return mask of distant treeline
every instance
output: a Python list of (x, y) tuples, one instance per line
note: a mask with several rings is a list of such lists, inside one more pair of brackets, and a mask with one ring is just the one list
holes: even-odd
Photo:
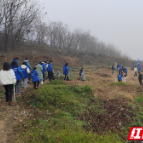
[(127, 58), (127, 56), (121, 54), (121, 51), (113, 46), (115, 45), (108, 44), (108, 45), (103, 42), (99, 41), (96, 37), (92, 36), (89, 31), (85, 31), (80, 29), (76, 29), (72, 31), (69, 28), (69, 27), (61, 22), (49, 22), (45, 23), (40, 20), (42, 16), (36, 3), (33, 3), (32, 0), (26, 1), (28, 0), (12, 0), (10, 1), (4, 0), (0, 3), (0, 41), (1, 45), (0, 50), (3, 51), (8, 52), (8, 50), (13, 50), (20, 48), (22, 44), (26, 41), (30, 43), (32, 43), (42, 45), (48, 45), (54, 48), (68, 50), (72, 50), (76, 51), (80, 53), (84, 53), (92, 55), (105, 55), (113, 57), (117, 57), (122, 58), (122, 57)]

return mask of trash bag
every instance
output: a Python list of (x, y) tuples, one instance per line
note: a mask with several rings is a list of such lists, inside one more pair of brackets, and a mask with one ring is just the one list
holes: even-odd
[(56, 74), (56, 77), (59, 78), (60, 78), (60, 74), (59, 70)]
[(81, 79), (79, 80), (84, 81), (86, 80), (86, 78), (84, 72), (82, 72), (81, 75)]

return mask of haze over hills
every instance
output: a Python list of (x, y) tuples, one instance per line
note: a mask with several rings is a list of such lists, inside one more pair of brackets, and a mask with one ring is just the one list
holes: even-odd
[(143, 11), (142, 9), (143, 1), (140, 0), (137, 2), (133, 0), (120, 1), (108, 0), (101, 1), (97, 0), (76, 0), (68, 1), (64, 0), (60, 1), (59, 0), (55, 0), (49, 1), (51, 0), (44, 1), (46, 0), (41, 0), (40, 2), (43, 7), (44, 7), (43, 11), (48, 13), (44, 20), (45, 21), (47, 22), (48, 20), (55, 21), (61, 21), (64, 23), (69, 25), (72, 30), (77, 28), (78, 26), (86, 31), (90, 30), (92, 35), (93, 35), (99, 39), (99, 40), (103, 41), (107, 44), (112, 44), (116, 47), (122, 51), (122, 54), (126, 54), (132, 58), (132, 59), (137, 60), (137, 58), (142, 59), (142, 52), (141, 52), (143, 45), (142, 39), (143, 35), (143, 29), (142, 27), (143, 23), (143, 19), (142, 15)]

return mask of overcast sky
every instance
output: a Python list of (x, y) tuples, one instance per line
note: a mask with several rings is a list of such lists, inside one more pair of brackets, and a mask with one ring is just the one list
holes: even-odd
[(71, 29), (79, 28), (80, 27), (85, 30), (90, 30), (92, 35), (96, 37), (101, 41), (105, 42), (106, 44), (110, 43), (114, 45), (124, 53), (129, 55), (130, 56), (134, 59), (138, 58), (143, 60), (143, 0), (40, 0), (41, 6), (45, 7), (44, 12), (47, 12), (47, 16), (45, 18), (48, 22), (48, 20), (53, 21), (62, 21), (63, 23), (68, 24)]

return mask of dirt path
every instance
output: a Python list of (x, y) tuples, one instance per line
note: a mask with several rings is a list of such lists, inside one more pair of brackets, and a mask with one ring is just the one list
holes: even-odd
[[(8, 106), (8, 105), (5, 101), (5, 95), (0, 95), (0, 143), (11, 143), (13, 139), (14, 139), (16, 135), (14, 131), (14, 127), (18, 124), (23, 121), (24, 115), (23, 116), (24, 112), (25, 114), (24, 103), (17, 103), (16, 106)], [(29, 85), (28, 83), (28, 88), (32, 88), (32, 83), (30, 83)], [(22, 93), (23, 92), (25, 91), (23, 90), (25, 89), (21, 88), (21, 95)], [(16, 97), (18, 97), (17, 95), (16, 93)]]

